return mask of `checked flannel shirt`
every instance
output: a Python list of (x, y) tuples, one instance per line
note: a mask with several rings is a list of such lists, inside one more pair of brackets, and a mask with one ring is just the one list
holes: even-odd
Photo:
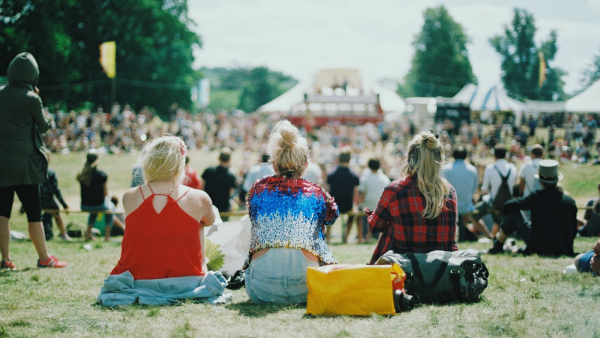
[(374, 264), (380, 256), (390, 250), (399, 253), (411, 252), (416, 253), (426, 253), (437, 250), (452, 251), (458, 250), (455, 240), (455, 236), (457, 217), (457, 198), (455, 189), (450, 185), (450, 192), (445, 201), (445, 207), (437, 218), (429, 219), (420, 216), (425, 206), (425, 198), (418, 188), (417, 181), (411, 175), (391, 183), (384, 191), (376, 208), (368, 217), (369, 228), (371, 232), (382, 232), (370, 263)]

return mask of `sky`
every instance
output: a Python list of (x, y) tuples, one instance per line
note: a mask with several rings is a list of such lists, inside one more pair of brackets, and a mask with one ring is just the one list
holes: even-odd
[(600, 0), (530, 0), (510, 1), (466, 0), (441, 1), (429, 0), (410, 1), (406, 0), (304, 0), (300, 1), (282, 0), (188, 0), (189, 16), (197, 24), (193, 29), (200, 35), (203, 42), (202, 48), (195, 49), (194, 68), (207, 67), (263, 66), (291, 75), (301, 81), (311, 82), (321, 68), (359, 68), (365, 85), (369, 86), (384, 78), (401, 80), (409, 70), (414, 52), (412, 45), (415, 35), (419, 33), (423, 24), (423, 13), (426, 8), (444, 5), (455, 20), (462, 25), (471, 42), (467, 46), (473, 71), (480, 85), (487, 88), (493, 85), (501, 85), (501, 59), (488, 42), (489, 37), (500, 35), (513, 18), (515, 7), (524, 8), (534, 16), (537, 29), (535, 40), (538, 45), (555, 29), (558, 34), (558, 53), (548, 66), (561, 68), (569, 74), (563, 78), (566, 92), (571, 93), (581, 88), (581, 74), (600, 52)]

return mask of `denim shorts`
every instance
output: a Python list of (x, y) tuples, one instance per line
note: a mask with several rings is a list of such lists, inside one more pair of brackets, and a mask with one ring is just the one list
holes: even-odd
[(594, 255), (594, 251), (589, 251), (581, 256), (578, 261), (578, 265), (577, 267), (580, 272), (593, 272), (591, 268), (591, 260)]
[(245, 281), (246, 291), (251, 301), (258, 305), (279, 304), (292, 304), (305, 303), (307, 300), (308, 289), (306, 283), (307, 267), (318, 267), (320, 263), (308, 260), (300, 249), (278, 248), (271, 248), (267, 253), (257, 259), (253, 259), (249, 266), (245, 271)]
[[(105, 200), (103, 204), (98, 205), (94, 206), (85, 205), (81, 204), (81, 210), (84, 211), (91, 212), (88, 217), (88, 226), (92, 226), (95, 224), (98, 213), (93, 212), (101, 212), (105, 211), (114, 210), (114, 204), (109, 200)], [(113, 219), (114, 215), (112, 214), (104, 214), (104, 218), (105, 226), (109, 226), (112, 227), (113, 223)]]

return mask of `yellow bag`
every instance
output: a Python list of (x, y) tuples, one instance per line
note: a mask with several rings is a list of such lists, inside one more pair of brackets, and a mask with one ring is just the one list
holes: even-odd
[(306, 314), (317, 315), (356, 315), (395, 314), (393, 295), (393, 289), (402, 289), (405, 276), (404, 272), (399, 265), (345, 265), (339, 264), (319, 267), (310, 267), (307, 271), (307, 281), (308, 293)]

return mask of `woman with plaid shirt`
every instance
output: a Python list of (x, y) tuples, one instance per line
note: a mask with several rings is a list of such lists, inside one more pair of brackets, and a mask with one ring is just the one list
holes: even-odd
[(365, 208), (368, 215), (369, 230), (373, 233), (382, 232), (370, 263), (374, 264), (384, 253), (390, 250), (399, 253), (411, 252), (416, 253), (425, 253), (437, 250), (452, 251), (458, 250), (455, 240), (455, 236), (457, 217), (457, 198), (455, 190), (445, 179), (440, 178), (440, 174), (444, 157), (442, 145), (437, 135), (430, 131), (420, 133), (413, 138), (408, 147), (406, 163), (402, 173), (404, 177), (391, 183), (384, 191), (374, 212)]

